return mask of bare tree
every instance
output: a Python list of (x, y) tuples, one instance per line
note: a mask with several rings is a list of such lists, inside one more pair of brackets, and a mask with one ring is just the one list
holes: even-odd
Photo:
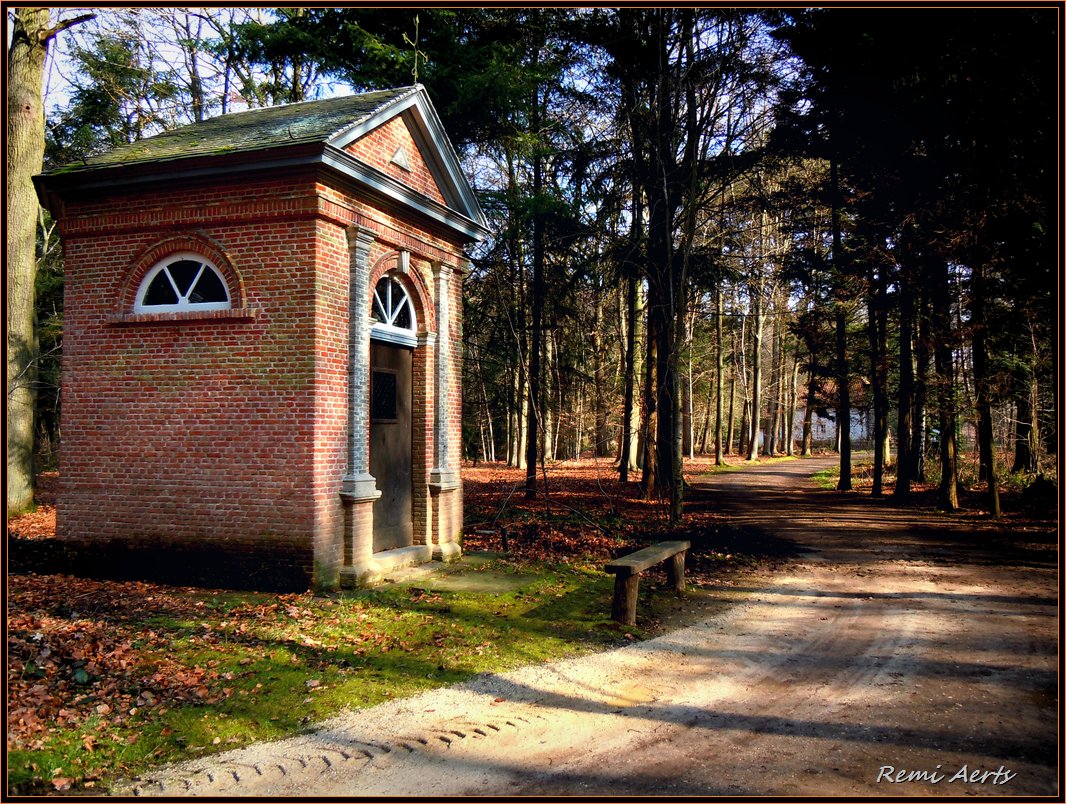
[(35, 307), (35, 282), (37, 270), (36, 242), (39, 204), (31, 178), (43, 168), (44, 144), (44, 125), (43, 90), (45, 63), (50, 42), (62, 31), (92, 18), (87, 14), (52, 22), (49, 8), (15, 8), (11, 13), (11, 39), (9, 44), (7, 86), (7, 239), (6, 260), (7, 331), (7, 502), (9, 514), (23, 511), (32, 505), (34, 488), (34, 455), (35, 376), (38, 347)]

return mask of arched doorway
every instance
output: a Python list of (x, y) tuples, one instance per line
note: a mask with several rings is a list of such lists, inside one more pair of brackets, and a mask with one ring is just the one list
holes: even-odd
[(408, 291), (395, 275), (387, 274), (379, 279), (373, 291), (371, 315), (369, 432), (369, 469), (381, 494), (373, 508), (373, 552), (411, 546), (414, 542), (413, 507), (412, 425), (413, 421), (412, 397), (413, 361), (417, 327), (415, 307)]

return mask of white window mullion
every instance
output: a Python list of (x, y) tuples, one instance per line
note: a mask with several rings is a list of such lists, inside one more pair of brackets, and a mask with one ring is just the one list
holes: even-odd
[(391, 313), (389, 323), (394, 326), (396, 320), (402, 311), (405, 304), (407, 304), (408, 300), (406, 296), (401, 295), (400, 301), (395, 306)]
[(178, 300), (178, 304), (182, 303), (184, 297), (178, 288), (168, 268), (164, 268), (163, 272), (172, 288), (175, 296)]
[(184, 297), (180, 297), (180, 303), (190, 303), (188, 300), (191, 295), (194, 291), (205, 269), (206, 265), (202, 264), (201, 265), (189, 287), (187, 293)]

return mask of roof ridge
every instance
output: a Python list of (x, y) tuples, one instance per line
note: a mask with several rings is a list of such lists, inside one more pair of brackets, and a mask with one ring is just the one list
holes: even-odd
[[(324, 98), (310, 99), (277, 104), (269, 106), (260, 106), (237, 111), (226, 112), (204, 120), (185, 124), (161, 133), (163, 134), (225, 117), (230, 117), (247, 114), (268, 112), (274, 110), (289, 109), (300, 106), (319, 103), (348, 100), (383, 93), (397, 92), (401, 90), (414, 91), (421, 84), (386, 88), (352, 93), (344, 95), (336, 95)], [(385, 101), (380, 105), (383, 106), (391, 101)], [(404, 95), (410, 93), (405, 91)]]
[[(332, 140), (339, 137), (348, 131), (359, 126), (367, 119), (375, 116), (392, 105), (400, 102), (423, 89), (422, 84), (416, 84), (380, 91), (385, 92), (397, 91), (399, 94), (389, 98), (366, 113), (362, 119), (351, 121), (329, 135), (328, 139)], [(402, 92), (399, 90), (407, 90)]]

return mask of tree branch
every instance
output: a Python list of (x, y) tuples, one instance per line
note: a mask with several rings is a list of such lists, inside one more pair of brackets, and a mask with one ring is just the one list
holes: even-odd
[(88, 13), (66, 20), (61, 21), (51, 28), (45, 29), (37, 33), (38, 43), (42, 46), (46, 46), (52, 39), (60, 33), (76, 25), (95, 19), (96, 15), (92, 13)]

